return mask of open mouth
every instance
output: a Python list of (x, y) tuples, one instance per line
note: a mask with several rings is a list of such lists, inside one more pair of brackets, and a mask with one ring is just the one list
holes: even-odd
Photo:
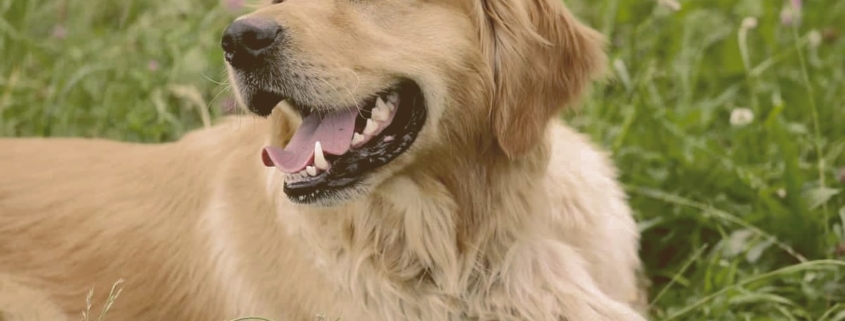
[(296, 106), (304, 119), (286, 147), (268, 146), (263, 150), (262, 157), (264, 164), (269, 167), (275, 167), (286, 174), (284, 192), (293, 202), (306, 204), (330, 197), (335, 197), (360, 183), (370, 172), (392, 161), (407, 150), (414, 142), (425, 121), (426, 111), (423, 94), (419, 86), (412, 81), (404, 81), (368, 98), (357, 106), (350, 106), (327, 113), (314, 111), (306, 106)]

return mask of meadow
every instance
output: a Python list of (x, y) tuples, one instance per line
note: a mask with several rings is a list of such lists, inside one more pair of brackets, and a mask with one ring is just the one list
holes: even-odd
[[(575, 0), (567, 2), (579, 17), (608, 36), (612, 80), (596, 85), (580, 106), (561, 116), (613, 153), (643, 235), (641, 252), (651, 284), (649, 296), (652, 320), (807, 320), (822, 321), (845, 320), (845, 111), (845, 1), (713, 0), (704, 1), (640, 0)], [(227, 88), (219, 39), (224, 27), (245, 8), (240, 0), (77, 0), (0, 0), (0, 136), (66, 136), (99, 137), (145, 143), (173, 141), (191, 129), (207, 126), (223, 114), (238, 112)]]

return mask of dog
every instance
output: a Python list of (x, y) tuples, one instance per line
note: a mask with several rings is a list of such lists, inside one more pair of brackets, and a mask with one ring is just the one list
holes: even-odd
[(603, 78), (606, 61), (603, 35), (578, 21), (560, 0), (276, 0), (238, 18), (222, 33), (221, 44), (231, 86), (240, 104), (253, 115), (226, 116), (212, 127), (193, 131), (173, 143), (143, 144), (76, 138), (16, 138), (0, 140), (0, 308), (6, 320), (76, 320), (93, 288), (91, 316), (105, 303), (113, 282), (123, 280), (119, 297), (111, 303), (106, 320), (222, 320), (253, 315), (280, 320), (424, 320), (645, 321), (638, 230), (608, 154), (562, 122), (557, 115), (577, 103), (590, 84)]

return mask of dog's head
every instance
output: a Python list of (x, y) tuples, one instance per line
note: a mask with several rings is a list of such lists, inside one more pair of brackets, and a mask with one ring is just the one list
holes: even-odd
[[(440, 152), (485, 150), (489, 157), (520, 158), (530, 153), (542, 140), (548, 121), (580, 95), (588, 83), (603, 68), (605, 57), (601, 47), (602, 36), (578, 22), (558, 0), (275, 0), (240, 18), (225, 30), (222, 41), (231, 83), (240, 101), (251, 111), (265, 117), (277, 106), (291, 109), (303, 119), (286, 146), (268, 146), (262, 155), (265, 163), (286, 173), (285, 192), (294, 203), (333, 205), (370, 192), (382, 182), (411, 165)], [(440, 155), (444, 158), (461, 157), (453, 153)]]

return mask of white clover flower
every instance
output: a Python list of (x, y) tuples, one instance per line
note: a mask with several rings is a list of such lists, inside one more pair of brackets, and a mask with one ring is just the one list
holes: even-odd
[(747, 30), (756, 28), (758, 24), (758, 20), (754, 17), (747, 17), (743, 19), (741, 26), (742, 29), (746, 29)]
[(662, 6), (670, 9), (677, 12), (681, 10), (681, 5), (678, 1), (674, 0), (658, 0), (658, 4)]
[(780, 18), (783, 25), (789, 26), (795, 24), (799, 24), (801, 19), (801, 13), (803, 5), (801, 0), (792, 0), (787, 4), (785, 4), (781, 11)]
[(794, 10), (790, 7), (789, 6), (785, 6), (781, 9), (780, 16), (781, 24), (788, 26), (793, 24), (792, 23), (794, 22), (795, 18), (795, 14)]
[(822, 33), (817, 30), (814, 30), (810, 31), (807, 37), (808, 37), (809, 45), (814, 48), (819, 46), (821, 43), (823, 39), (822, 38)]
[(736, 108), (731, 111), (730, 120), (730, 124), (733, 126), (744, 126), (749, 124), (753, 121), (754, 117), (753, 111), (747, 108)]

